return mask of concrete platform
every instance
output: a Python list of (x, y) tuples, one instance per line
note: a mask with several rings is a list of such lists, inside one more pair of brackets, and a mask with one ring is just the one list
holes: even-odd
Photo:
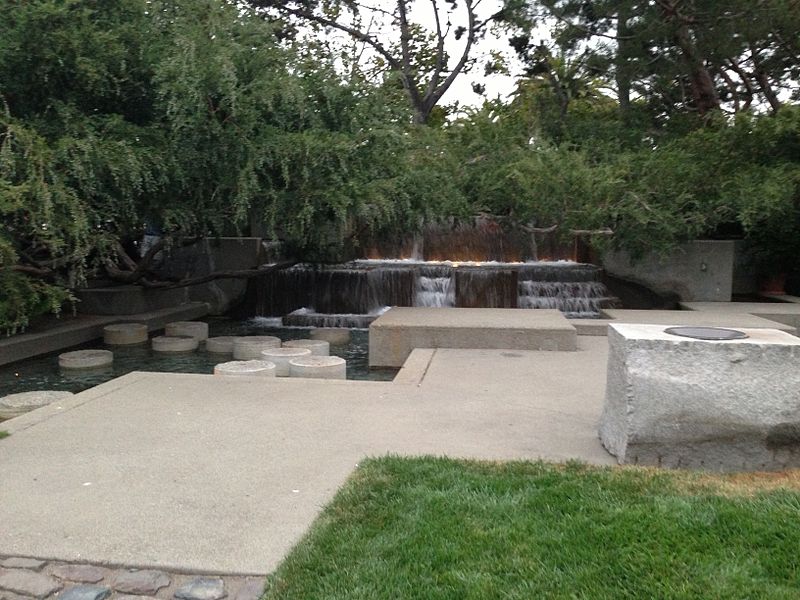
[(208, 304), (200, 302), (193, 302), (170, 308), (138, 314), (118, 316), (82, 315), (74, 319), (66, 320), (61, 324), (50, 327), (43, 331), (20, 334), (0, 339), (0, 366), (35, 356), (67, 348), (97, 339), (103, 338), (103, 328), (108, 325), (123, 322), (137, 322), (146, 324), (149, 332), (163, 329), (167, 322), (179, 320), (189, 320), (203, 317), (209, 313)]
[(789, 302), (687, 302), (680, 305), (686, 310), (727, 315), (735, 315), (748, 314), (792, 327), (800, 330), (800, 303)]
[(370, 367), (401, 367), (414, 348), (510, 349), (525, 350), (575, 351), (577, 335), (576, 331), (559, 310), (496, 309), (396, 307), (386, 312), (372, 323), (369, 330)]
[(580, 338), (577, 352), (441, 349), (417, 351), (404, 379), (396, 382), (322, 381), (294, 379), (226, 379), (205, 375), (133, 373), (2, 424), (12, 435), (0, 442), (0, 555), (18, 555), (187, 571), (262, 574), (273, 570), (364, 456), (391, 453), (403, 455), (429, 454), (492, 460), (517, 459), (581, 460), (597, 464), (614, 464), (595, 434), (603, 404), (607, 346), (604, 338)]
[[(703, 312), (688, 310), (671, 311), (667, 310), (640, 310), (606, 309), (602, 312), (609, 317), (610, 321), (600, 322), (594, 326), (606, 329), (609, 323), (626, 323), (641, 324), (701, 326), (761, 329), (777, 329), (795, 335), (797, 332), (796, 327), (742, 312), (733, 312), (715, 311)], [(723, 306), (731, 303), (717, 303)]]

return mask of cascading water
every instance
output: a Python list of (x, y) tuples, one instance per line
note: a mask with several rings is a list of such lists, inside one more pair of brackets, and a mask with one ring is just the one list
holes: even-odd
[(597, 282), (557, 282), (522, 281), (518, 283), (519, 291), (518, 308), (545, 309), (557, 309), (563, 312), (570, 318), (590, 318), (599, 316), (604, 301), (608, 300), (608, 292), (604, 284)]
[(424, 266), (419, 268), (416, 275), (415, 295), (414, 306), (427, 307), (452, 307), (455, 303), (455, 287), (453, 283), (453, 269), (449, 266), (440, 266)]
[(435, 263), (420, 261), (383, 261), (371, 260), (326, 267), (302, 265), (271, 273), (263, 278), (256, 289), (256, 316), (283, 316), (285, 325), (321, 327), (366, 327), (389, 306), (522, 308), (531, 309), (559, 309), (571, 318), (598, 318), (602, 308), (615, 305), (616, 299), (610, 298), (607, 290), (600, 280), (601, 269), (593, 265), (565, 262), (493, 263)]

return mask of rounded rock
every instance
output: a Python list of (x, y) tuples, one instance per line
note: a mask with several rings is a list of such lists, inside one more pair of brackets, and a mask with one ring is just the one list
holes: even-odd
[(170, 353), (191, 352), (197, 350), (200, 341), (196, 338), (191, 336), (159, 336), (152, 339), (152, 348), (154, 352)]
[(236, 336), (219, 336), (217, 337), (211, 337), (206, 340), (205, 347), (208, 352), (223, 354), (233, 354), (233, 347)]
[(300, 339), (298, 340), (291, 340), (283, 343), (283, 347), (292, 348), (306, 348), (310, 350), (312, 355), (317, 356), (328, 356), (330, 353), (330, 343), (325, 340)]
[(201, 321), (178, 321), (165, 324), (165, 336), (172, 337), (181, 337), (186, 336), (193, 337), (199, 341), (205, 341), (209, 336), (209, 324)]
[[(29, 391), (8, 395), (0, 398), (0, 419), (9, 419), (42, 407), (63, 399), (70, 397), (74, 393), (63, 391)], [(3, 563), (3, 566), (12, 567)]]
[(276, 376), (281, 377), (290, 377), (290, 361), (297, 358), (311, 356), (311, 350), (307, 348), (299, 348), (283, 347), (281, 348), (273, 348), (261, 351), (262, 359), (272, 362), (276, 365)]
[(245, 376), (254, 377), (275, 377), (276, 373), (276, 365), (270, 361), (260, 360), (250, 360), (246, 361), (233, 361), (217, 364), (214, 368), (214, 376), (239, 377)]
[(93, 349), (91, 350), (81, 350), (64, 353), (59, 355), (58, 360), (59, 367), (63, 369), (94, 369), (111, 365), (114, 358), (113, 352), (106, 350)]
[(319, 328), (311, 330), (310, 337), (313, 340), (323, 340), (329, 342), (330, 345), (345, 345), (349, 343), (351, 338), (351, 333), (349, 329), (343, 328)]
[(145, 343), (148, 341), (148, 329), (146, 325), (141, 323), (117, 323), (103, 327), (104, 343), (108, 345), (129, 345)]
[(346, 379), (346, 361), (340, 357), (332, 356), (308, 356), (290, 360), (290, 377), (308, 378), (329, 379)]
[(273, 336), (245, 336), (235, 338), (233, 346), (233, 357), (238, 360), (257, 360), (261, 359), (261, 351), (273, 348), (277, 348), (281, 346), (281, 340)]

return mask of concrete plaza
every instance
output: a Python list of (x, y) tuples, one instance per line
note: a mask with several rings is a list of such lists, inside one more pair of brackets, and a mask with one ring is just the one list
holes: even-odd
[(579, 338), (578, 352), (443, 349), (416, 351), (395, 383), (282, 379), (222, 379), (206, 375), (133, 373), (3, 424), (12, 435), (0, 442), (0, 554), (212, 573), (264, 574), (274, 569), (363, 457), (394, 453), (404, 455), (432, 454), (483, 459), (578, 459), (597, 464), (614, 464), (597, 439), (597, 423), (603, 402), (606, 362), (605, 338)]

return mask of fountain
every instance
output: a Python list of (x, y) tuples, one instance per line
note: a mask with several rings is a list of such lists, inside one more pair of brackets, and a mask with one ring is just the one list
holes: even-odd
[(271, 273), (261, 279), (256, 289), (256, 303), (254, 314), (260, 316), (283, 316), (284, 325), (314, 327), (348, 327), (365, 328), (390, 306), (413, 307), (508, 308), (543, 309), (559, 309), (569, 318), (599, 318), (601, 309), (616, 306), (616, 299), (612, 298), (601, 281), (601, 269), (593, 265), (569, 262), (488, 263), (484, 262), (470, 263), (370, 259), (330, 266), (301, 264), (285, 270)]
[[(307, 327), (365, 328), (390, 307), (559, 309), (569, 318), (599, 318), (601, 309), (619, 305), (601, 281), (602, 271), (599, 267), (573, 260), (581, 253), (579, 239), (567, 244), (552, 232), (532, 234), (504, 228), (487, 218), (478, 218), (472, 223), (440, 223), (427, 226), (418, 234), (365, 242), (366, 258), (335, 265), (300, 264), (285, 270), (270, 273), (254, 282), (251, 295), (256, 300), (250, 314), (266, 317), (283, 317), (283, 325)], [(385, 256), (399, 256), (403, 258), (389, 259)]]

